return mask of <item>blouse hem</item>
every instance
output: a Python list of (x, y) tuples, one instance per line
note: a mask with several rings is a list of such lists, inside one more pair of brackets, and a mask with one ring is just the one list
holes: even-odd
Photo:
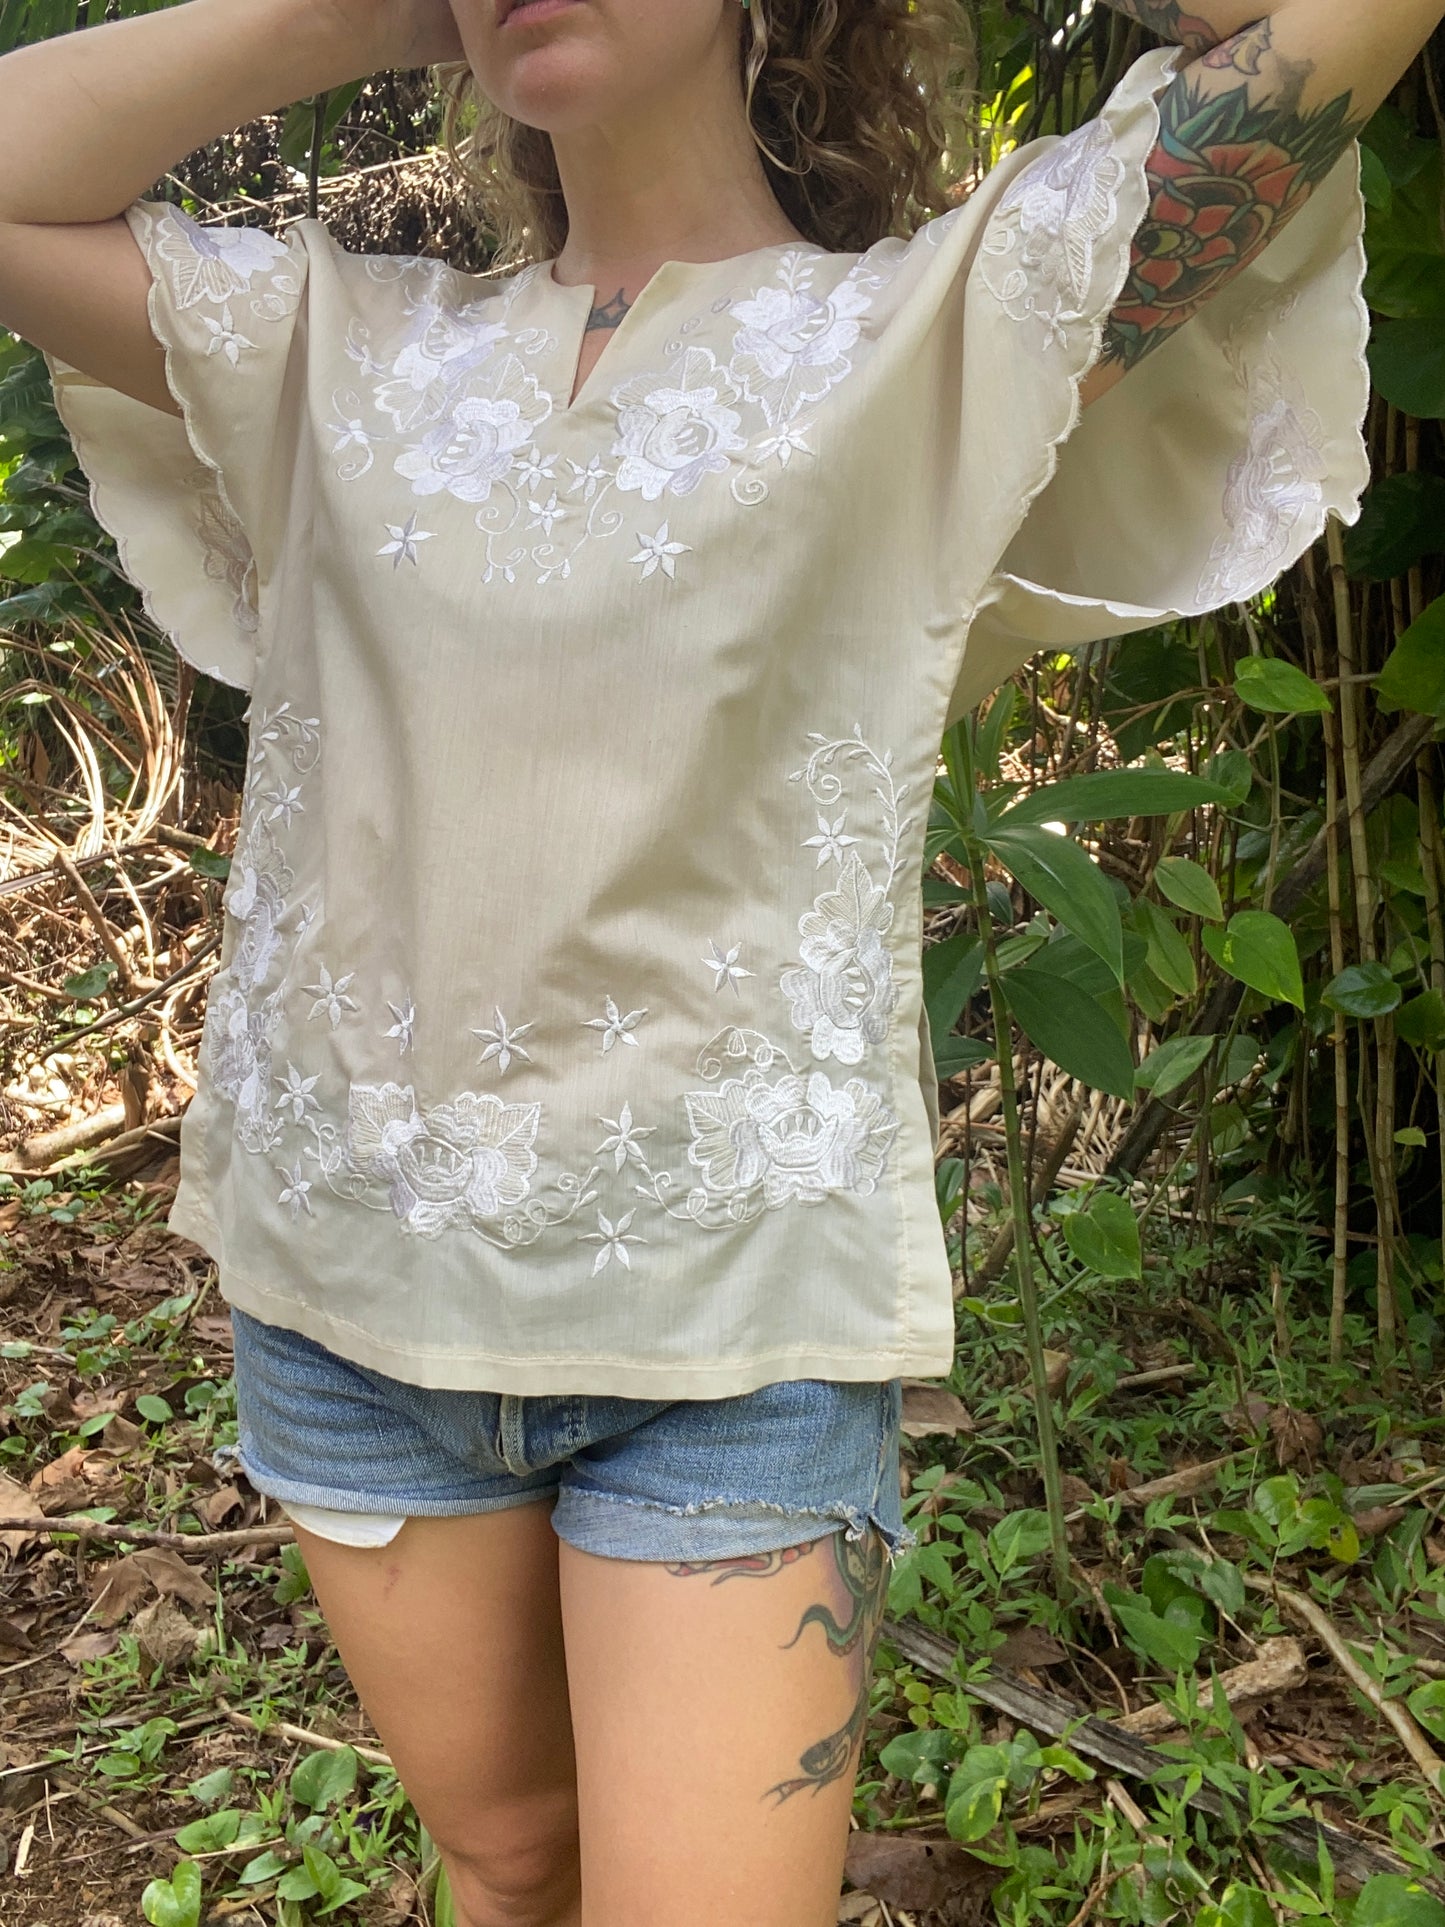
[(219, 1289), (227, 1302), (263, 1322), (299, 1333), (356, 1364), (421, 1388), (527, 1395), (710, 1399), (747, 1394), (771, 1383), (807, 1378), (849, 1382), (877, 1382), (901, 1376), (936, 1379), (948, 1376), (954, 1364), (952, 1347), (935, 1354), (905, 1347), (889, 1352), (831, 1351), (795, 1346), (703, 1364), (579, 1354), (531, 1352), (523, 1356), (449, 1346), (432, 1350), (391, 1348), (364, 1329), (296, 1298), (272, 1292), (228, 1268), (219, 1226), (203, 1209), (176, 1204), (166, 1228), (199, 1245), (217, 1264)]

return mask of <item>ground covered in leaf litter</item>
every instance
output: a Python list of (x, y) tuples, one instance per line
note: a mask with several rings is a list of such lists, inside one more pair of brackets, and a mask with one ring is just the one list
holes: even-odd
[[(189, 1927), (188, 1861), (204, 1885), (199, 1919), (389, 1927), (430, 1919), (415, 1824), (327, 1642), (294, 1550), (269, 1537), (265, 1503), (216, 1455), (234, 1436), (229, 1322), (204, 1253), (164, 1232), (175, 1159), (123, 1188), (68, 1192), (43, 1180), (0, 1200), (0, 1519), (87, 1517), (111, 1528), (105, 1541), (11, 1527), (0, 1535), (0, 1920), (4, 1927), (132, 1927), (151, 1882), (153, 1918)], [(982, 1339), (968, 1362), (969, 1406), (945, 1387), (909, 1388), (904, 1486), (921, 1549), (900, 1566), (890, 1604), (895, 1626), (933, 1628), (937, 1651), (990, 1655), (997, 1677), (1045, 1689), (1165, 1745), (1182, 1737), (1155, 1703), (1165, 1688), (1133, 1585), (1152, 1547), (1188, 1532), (1239, 1555), (1242, 1496), (1272, 1479), (1308, 1492), (1327, 1459), (1326, 1491), (1423, 1500), (1354, 1507), (1355, 1562), (1308, 1550), (1274, 1569), (1321, 1597), (1394, 1694), (1431, 1722), (1445, 1693), (1445, 1622), (1415, 1580), (1445, 1565), (1437, 1514), (1442, 1482), (1418, 1438), (1439, 1435), (1439, 1390), (1411, 1388), (1419, 1423), (1410, 1437), (1373, 1406), (1343, 1424), (1279, 1395), (1289, 1371), (1253, 1388), (1224, 1325), (1193, 1303), (1139, 1326), (1127, 1357), (1085, 1330), (1051, 1360), (1065, 1411), (1075, 1570), (1097, 1613), (1062, 1617), (1048, 1602), (1036, 1540), (1012, 1530), (1021, 1517), (1037, 1529), (1025, 1393), (1008, 1343)], [(864, 1927), (972, 1927), (978, 1922), (1194, 1919), (1203, 1896), (1264, 1880), (1270, 1838), (1162, 1812), (1150, 1787), (1096, 1767), (1094, 1779), (1023, 1770), (978, 1827), (957, 1822), (946, 1786), (1025, 1743), (1018, 1719), (967, 1698), (905, 1654), (902, 1631), (881, 1646), (840, 1919)], [(1329, 1651), (1252, 1593), (1246, 1610), (1220, 1615), (1196, 1669), (1260, 1667), (1263, 1685), (1239, 1698), (1232, 1737), (1197, 1733), (1182, 1752), (1279, 1785), (1343, 1835), (1426, 1866), (1440, 1837), (1416, 1759), (1344, 1679)], [(199, 1535), (182, 1549), (125, 1538), (124, 1525)], [(1190, 1857), (1199, 1884), (1169, 1882), (1169, 1856)], [(1197, 1343), (1201, 1315), (1222, 1342), (1202, 1364)], [(1226, 1508), (1212, 1514), (1197, 1496), (1224, 1479)], [(1040, 1849), (1062, 1870), (1052, 1889), (1039, 1883)], [(1001, 1880), (1014, 1881), (1012, 1915), (990, 1899)]]

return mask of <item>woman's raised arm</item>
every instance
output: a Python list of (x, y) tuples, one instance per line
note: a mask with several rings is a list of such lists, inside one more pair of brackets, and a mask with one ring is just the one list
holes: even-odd
[(176, 413), (165, 383), (163, 354), (147, 321), (148, 271), (122, 212), (189, 152), (259, 115), (388, 66), (418, 65), (456, 57), (461, 49), (447, 0), (189, 0), (177, 7), (60, 36), (0, 57), (0, 324), (110, 387)]

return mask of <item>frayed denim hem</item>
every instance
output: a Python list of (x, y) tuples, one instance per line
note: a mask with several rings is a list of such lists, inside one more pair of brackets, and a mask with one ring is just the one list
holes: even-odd
[(849, 1540), (860, 1540), (871, 1527), (877, 1534), (890, 1568), (897, 1556), (918, 1542), (909, 1528), (890, 1526), (876, 1508), (864, 1509), (841, 1503), (820, 1507), (798, 1507), (762, 1500), (702, 1499), (679, 1506), (628, 1494), (611, 1493), (564, 1483), (551, 1522), (559, 1537), (579, 1549), (599, 1556), (662, 1562), (678, 1562), (748, 1556), (781, 1550), (841, 1529)]

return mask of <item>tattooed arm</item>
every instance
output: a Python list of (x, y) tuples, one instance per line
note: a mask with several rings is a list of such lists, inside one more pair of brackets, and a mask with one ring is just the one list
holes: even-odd
[(1171, 0), (1107, 0), (1189, 48), (1192, 56), (1161, 100), (1161, 137), (1147, 164), (1153, 202), (1135, 240), (1129, 280), (1107, 326), (1102, 359), (1082, 387), (1087, 406), (1194, 314), (1215, 291), (1248, 265), (1303, 205), (1400, 78), (1442, 18), (1442, 0), (1283, 0), (1266, 16), (1219, 40), (1212, 35), (1245, 10), (1224, 0), (1208, 0), (1201, 13), (1186, 13)]

